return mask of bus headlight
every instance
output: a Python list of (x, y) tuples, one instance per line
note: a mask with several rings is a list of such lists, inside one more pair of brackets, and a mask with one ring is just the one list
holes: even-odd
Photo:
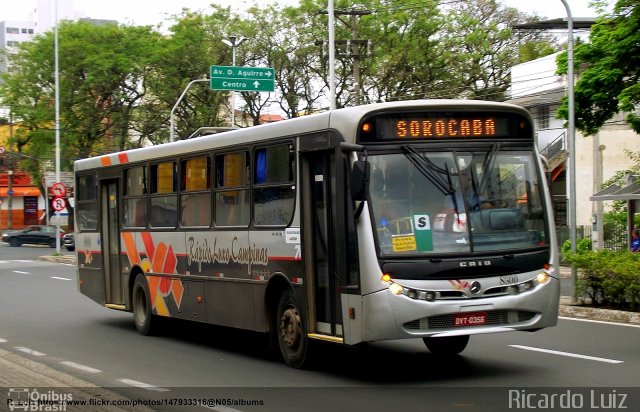
[(400, 285), (396, 283), (390, 283), (389, 288), (391, 292), (395, 295), (401, 295), (403, 292), (404, 288)]
[(548, 282), (550, 277), (549, 278), (549, 274), (545, 272), (542, 272), (537, 275), (536, 280), (538, 284), (543, 284)]

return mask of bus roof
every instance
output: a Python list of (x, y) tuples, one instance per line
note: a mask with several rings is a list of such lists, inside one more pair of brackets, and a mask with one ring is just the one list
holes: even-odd
[(479, 108), (517, 111), (530, 117), (527, 111), (520, 106), (504, 103), (470, 100), (409, 100), (393, 102), (378, 103), (345, 108), (273, 123), (206, 135), (197, 138), (150, 146), (78, 160), (74, 164), (74, 170), (79, 171), (115, 165), (156, 159), (225, 147), (247, 144), (285, 137), (293, 137), (311, 133), (324, 131), (333, 129), (340, 133), (348, 143), (355, 143), (356, 132), (362, 118), (370, 113), (407, 108), (436, 108), (445, 110), (454, 108), (465, 109)]

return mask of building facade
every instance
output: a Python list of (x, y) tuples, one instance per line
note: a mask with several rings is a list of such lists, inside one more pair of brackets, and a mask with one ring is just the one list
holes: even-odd
[(34, 38), (37, 32), (35, 23), (27, 21), (0, 21), (0, 73), (6, 73), (10, 68), (10, 55), (16, 51), (19, 44), (23, 42), (30, 41)]

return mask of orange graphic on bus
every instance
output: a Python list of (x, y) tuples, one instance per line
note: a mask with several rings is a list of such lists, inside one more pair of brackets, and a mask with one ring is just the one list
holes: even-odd
[[(137, 248), (133, 233), (125, 231), (122, 235), (123, 244), (131, 266), (139, 265), (145, 273), (149, 273), (176, 274), (177, 258), (171, 245), (167, 246), (164, 242), (159, 242), (156, 246), (150, 233), (146, 232), (141, 233), (142, 239), (146, 254), (146, 257), (142, 258)], [(184, 288), (180, 279), (160, 276), (147, 275), (151, 303), (154, 311), (159, 315), (166, 316), (170, 316), (170, 312), (166, 300), (172, 298), (178, 309), (180, 308), (184, 292)]]

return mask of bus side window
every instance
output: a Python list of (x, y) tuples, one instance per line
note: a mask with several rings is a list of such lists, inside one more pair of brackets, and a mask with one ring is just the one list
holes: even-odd
[(250, 195), (248, 187), (248, 181), (247, 172), (249, 165), (249, 157), (247, 151), (240, 151), (215, 156), (216, 182), (215, 205), (215, 216), (214, 220), (216, 226), (248, 226), (250, 218)]
[(140, 166), (124, 170), (125, 177), (124, 192), (124, 216), (123, 227), (146, 227), (147, 223), (147, 197), (146, 199), (147, 191), (146, 181), (147, 175), (147, 170), (145, 166)]
[(288, 144), (282, 144), (258, 149), (254, 154), (254, 182), (253, 199), (254, 221), (257, 226), (283, 226), (288, 224), (292, 219), (295, 201), (295, 189), (293, 179), (293, 172), (295, 165), (294, 149)]
[(181, 226), (188, 227), (209, 227), (211, 220), (211, 183), (210, 179), (211, 171), (211, 162), (209, 157), (201, 157), (182, 161), (181, 174), (181, 193), (180, 197), (181, 209)]
[(177, 178), (176, 174), (177, 168), (176, 162), (167, 162), (151, 166), (151, 199), (150, 226), (156, 228), (175, 228), (177, 223), (177, 203), (176, 184)]

